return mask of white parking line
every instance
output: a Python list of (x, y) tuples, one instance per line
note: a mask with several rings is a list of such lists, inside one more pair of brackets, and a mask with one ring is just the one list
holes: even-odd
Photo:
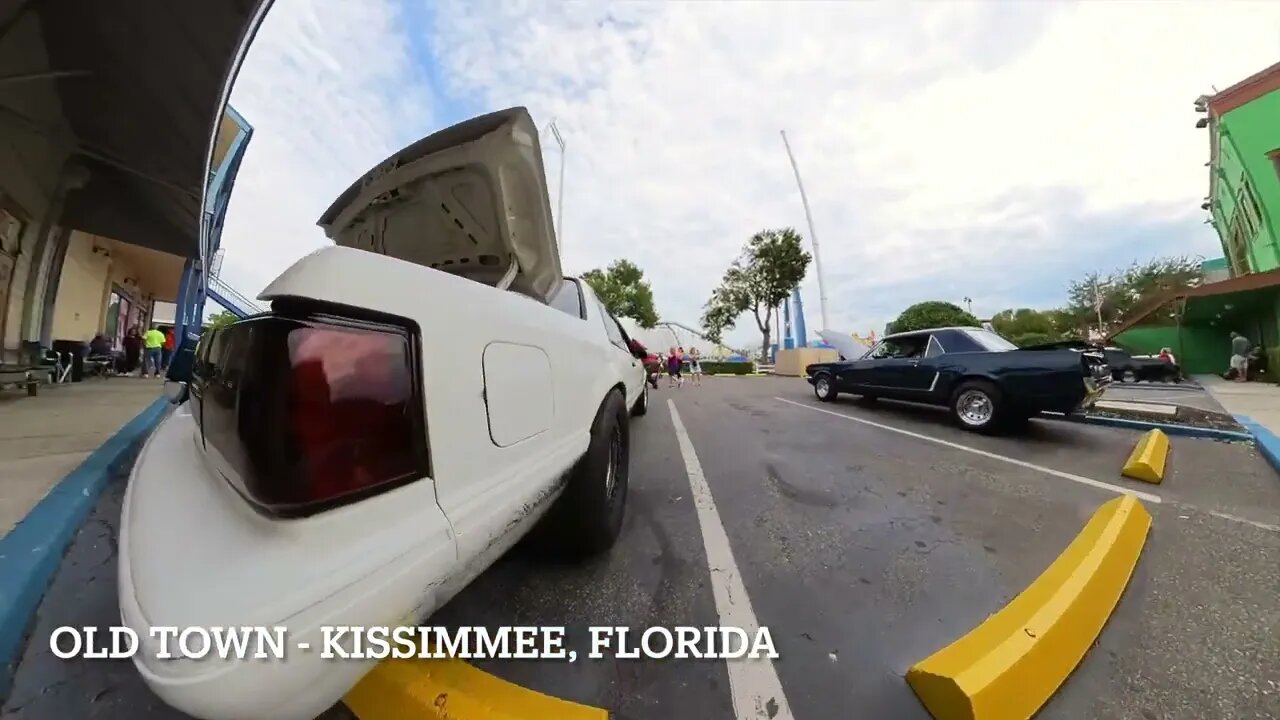
[[(1252, 520), (1231, 514), (1214, 511), (1207, 511), (1210, 515), (1227, 520), (1246, 524), (1257, 528), (1274, 532), (1280, 532), (1280, 525), (1275, 525)], [(1194, 506), (1187, 506), (1195, 509)]]
[[(668, 398), (668, 405), (689, 480), (710, 572), (712, 588), (720, 625), (740, 628), (753, 639), (760, 625), (754, 613), (725, 531), (697, 455), (672, 399)], [(735, 718), (771, 718), (775, 720), (794, 720), (771, 658), (754, 659), (744, 658), (726, 661)]]
[(776, 400), (812, 411), (826, 414), (922, 440), (1033, 470), (1078, 483), (1120, 494), (1127, 494), (1157, 505), (1162, 502), (1161, 496), (1120, 486), (1065, 472), (1006, 456), (896, 427), (821, 408), (775, 396)]

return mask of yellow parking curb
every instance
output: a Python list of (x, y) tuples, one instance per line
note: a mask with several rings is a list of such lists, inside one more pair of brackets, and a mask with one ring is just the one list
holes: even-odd
[(359, 720), (526, 720), (548, 718), (560, 720), (608, 720), (608, 711), (552, 697), (505, 681), (457, 659), (428, 660), (384, 660), (365, 676), (344, 698), (344, 702)]
[(1024, 720), (1032, 717), (1062, 684), (1088, 651), (1118, 602), (1141, 553), (1152, 519), (1135, 497), (1126, 495), (1103, 504), (1063, 553), (1021, 594), (969, 633), (910, 668), (906, 681), (936, 720)]
[(1152, 429), (1139, 440), (1122, 469), (1121, 474), (1126, 477), (1157, 484), (1162, 481), (1169, 448), (1169, 441), (1164, 432), (1158, 429)]

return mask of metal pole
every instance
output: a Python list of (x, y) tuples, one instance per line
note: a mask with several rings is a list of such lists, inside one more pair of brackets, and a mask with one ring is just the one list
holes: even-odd
[(795, 175), (810, 232), (810, 237), (813, 248), (814, 259), (819, 288), (820, 311), (822, 320), (822, 327), (824, 331), (829, 329), (826, 292), (818, 239), (812, 218), (810, 208), (799, 171), (784, 129), (780, 133)]

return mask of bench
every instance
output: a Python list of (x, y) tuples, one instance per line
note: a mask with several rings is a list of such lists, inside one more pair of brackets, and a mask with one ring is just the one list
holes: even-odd
[(0, 365), (0, 386), (22, 386), (26, 388), (28, 396), (37, 396), (40, 382), (38, 378), (42, 368), (35, 366), (9, 365)]

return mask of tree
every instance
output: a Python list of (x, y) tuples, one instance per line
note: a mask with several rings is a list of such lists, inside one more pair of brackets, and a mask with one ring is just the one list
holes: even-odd
[(581, 277), (590, 286), (607, 309), (616, 317), (629, 317), (635, 320), (645, 329), (653, 328), (659, 320), (654, 306), (653, 293), (649, 284), (644, 278), (644, 272), (629, 260), (619, 259), (611, 263), (606, 270), (595, 269), (585, 272)]
[[(1168, 292), (1198, 286), (1203, 280), (1199, 257), (1177, 256), (1155, 259), (1142, 263), (1135, 262), (1127, 268), (1105, 275), (1095, 272), (1069, 285), (1068, 304), (1064, 309), (1080, 327), (1097, 327), (1099, 311), (1095, 300), (1100, 296), (1103, 330), (1127, 318), (1155, 298)], [(1152, 316), (1156, 321), (1173, 321), (1171, 309), (1166, 308)]]
[(207, 325), (209, 329), (220, 329), (236, 322), (239, 318), (234, 314), (229, 311), (224, 310), (211, 316), (208, 321)]
[(980, 325), (980, 321), (973, 315), (953, 303), (942, 301), (927, 301), (912, 305), (903, 311), (896, 320), (890, 323), (889, 331), (895, 333), (941, 327), (965, 326), (976, 327)]
[(802, 247), (802, 236), (791, 228), (758, 231), (747, 243), (739, 258), (733, 261), (705, 306), (701, 322), (707, 337), (718, 343), (726, 330), (733, 328), (741, 313), (751, 310), (762, 336), (762, 357), (768, 358), (771, 334), (771, 312), (799, 286), (807, 271), (812, 256)]
[(1024, 347), (1058, 341), (1064, 339), (1064, 333), (1056, 326), (1053, 311), (1043, 312), (1028, 308), (1002, 310), (991, 318), (992, 328), (1002, 336), (1020, 347)]

